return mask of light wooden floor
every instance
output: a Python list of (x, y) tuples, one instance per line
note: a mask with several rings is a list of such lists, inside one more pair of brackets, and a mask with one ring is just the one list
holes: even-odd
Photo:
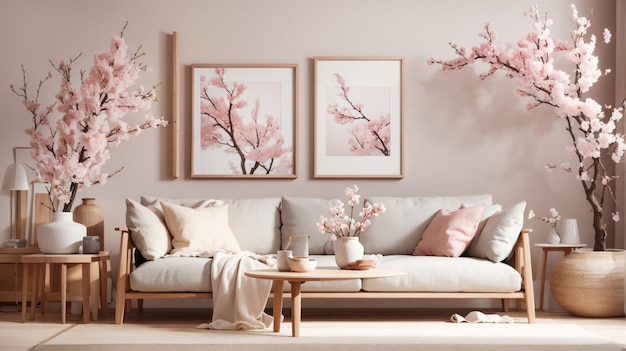
[[(71, 325), (81, 323), (81, 315), (73, 314), (67, 315), (67, 325), (60, 325), (60, 310), (52, 310), (45, 314), (37, 312), (35, 320), (21, 323), (21, 313), (18, 305), (0, 305), (0, 329), (3, 335), (0, 339), (0, 351), (26, 351), (41, 342), (55, 335)], [(302, 314), (303, 323), (314, 320), (321, 321), (327, 320), (336, 321), (364, 320), (371, 321), (380, 320), (447, 321), (453, 313), (465, 314), (471, 311), (452, 311), (445, 309), (351, 309), (303, 309)], [(537, 311), (537, 323), (546, 324), (555, 324), (564, 323), (577, 325), (607, 339), (626, 345), (626, 317), (612, 318), (577, 318), (565, 313), (560, 313)], [(125, 315), (125, 328), (131, 328), (135, 325), (144, 323), (161, 324), (179, 323), (194, 325), (210, 321), (210, 309), (188, 308), (171, 309), (161, 308), (155, 308), (142, 311), (133, 310)], [(94, 324), (114, 324), (114, 308), (107, 311), (109, 317), (90, 322)], [(516, 323), (526, 323), (525, 314), (521, 312), (512, 311), (506, 314), (516, 319)], [(13, 341), (9, 347), (3, 340), (8, 339)], [(286, 310), (284, 314), (289, 321), (290, 311)], [(482, 312), (504, 314), (497, 311), (484, 311)], [(90, 335), (84, 335), (85, 340), (89, 340)], [(140, 338), (142, 334), (138, 333), (135, 337)]]

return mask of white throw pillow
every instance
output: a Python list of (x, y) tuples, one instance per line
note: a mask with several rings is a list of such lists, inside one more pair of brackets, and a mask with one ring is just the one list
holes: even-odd
[(171, 250), (171, 237), (167, 229), (165, 224), (153, 210), (127, 197), (126, 202), (126, 225), (130, 230), (132, 241), (145, 259), (150, 260), (154, 260), (164, 256)]
[(219, 250), (223, 250), (235, 252), (241, 252), (240, 247), (228, 223), (228, 205), (222, 205), (197, 208), (191, 208), (175, 204), (165, 202), (161, 202), (166, 223), (169, 230), (172, 235), (172, 254), (179, 253), (194, 255), (202, 253), (211, 253)]
[(526, 205), (526, 201), (521, 201), (513, 206), (498, 212), (489, 217), (482, 230), (469, 247), (467, 251), (468, 256), (488, 259), (494, 262), (500, 262), (506, 259), (511, 253), (522, 229), (524, 220), (524, 213)]

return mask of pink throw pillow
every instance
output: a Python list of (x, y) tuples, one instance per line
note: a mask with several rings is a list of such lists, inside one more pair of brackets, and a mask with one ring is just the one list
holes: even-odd
[(438, 212), (425, 230), (420, 240), (412, 255), (421, 256), (436, 256), (459, 257), (469, 245), (474, 236), (476, 235), (478, 226), (481, 220), (484, 204), (462, 208), (454, 211), (442, 209)]

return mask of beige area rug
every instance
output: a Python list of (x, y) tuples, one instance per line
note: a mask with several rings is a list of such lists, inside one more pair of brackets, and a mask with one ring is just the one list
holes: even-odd
[[(263, 351), (278, 350), (318, 351), (388, 351), (420, 350), (437, 351), (500, 351), (504, 350), (521, 351), (623, 351), (623, 345), (617, 344), (572, 324), (460, 324), (441, 322), (383, 322), (379, 321), (365, 322), (340, 322), (304, 321), (301, 326), (301, 337), (291, 337), (291, 323), (283, 323), (281, 333), (275, 333), (270, 330), (252, 331), (222, 331), (197, 329), (190, 325), (159, 324), (147, 325), (132, 324), (128, 325), (78, 324), (49, 339), (34, 349), (44, 351), (115, 351), (120, 350), (145, 351), (245, 350)], [(84, 335), (89, 335), (89, 340), (85, 340)]]

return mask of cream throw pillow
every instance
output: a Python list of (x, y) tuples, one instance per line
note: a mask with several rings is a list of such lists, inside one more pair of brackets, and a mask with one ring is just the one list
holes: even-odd
[(191, 208), (175, 204), (165, 202), (161, 202), (165, 221), (169, 230), (172, 235), (172, 254), (179, 253), (194, 255), (202, 253), (210, 253), (220, 250), (225, 250), (235, 252), (241, 252), (240, 247), (228, 223), (228, 205), (213, 206), (198, 208)]
[(145, 259), (150, 260), (154, 260), (162, 257), (171, 250), (171, 238), (164, 222), (150, 207), (144, 206), (138, 202), (128, 198), (126, 200), (126, 225), (130, 230), (132, 241)]

